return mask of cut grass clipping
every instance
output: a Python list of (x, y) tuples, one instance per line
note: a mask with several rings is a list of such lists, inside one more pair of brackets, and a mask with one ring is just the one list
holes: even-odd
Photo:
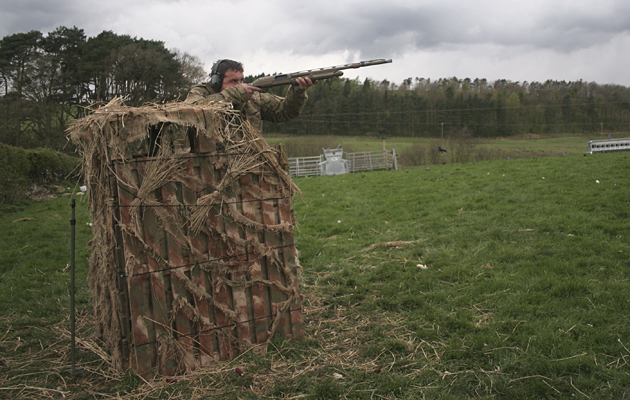
[(91, 305), (85, 281), (90, 233), (85, 202), (78, 207), (78, 304), (79, 308), (77, 364), (83, 371), (74, 377), (69, 374), (69, 199), (30, 204), (1, 216), (0, 273), (0, 398), (132, 399), (297, 399), (622, 398), (630, 397), (630, 301), (628, 297), (630, 237), (630, 153), (606, 154), (442, 165), (330, 177), (295, 179), (305, 196), (295, 200), (305, 312), (306, 340), (292, 343), (278, 338), (267, 345), (267, 355), (254, 351), (187, 376), (163, 378), (147, 382), (132, 374), (122, 374), (112, 369), (92, 327)]

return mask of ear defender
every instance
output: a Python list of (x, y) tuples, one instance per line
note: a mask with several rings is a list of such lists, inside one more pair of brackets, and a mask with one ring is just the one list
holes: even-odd
[(218, 69), (220, 65), (224, 60), (225, 59), (219, 59), (213, 64), (210, 75), (210, 86), (214, 92), (219, 93), (221, 89), (222, 85), (223, 77), (218, 73)]

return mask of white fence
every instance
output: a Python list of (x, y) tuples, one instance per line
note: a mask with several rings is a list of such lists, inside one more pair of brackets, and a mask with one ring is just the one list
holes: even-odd
[(350, 172), (367, 171), (378, 169), (392, 169), (397, 170), (397, 163), (395, 149), (390, 150), (352, 153), (346, 153), (346, 158), (350, 164)]
[[(367, 152), (345, 153), (344, 159), (348, 161), (350, 173), (364, 171), (369, 171), (383, 169), (392, 169), (397, 170), (397, 162), (395, 149), (387, 149), (387, 150)], [(313, 176), (319, 176), (323, 174), (321, 165), (325, 160), (324, 155), (312, 157), (288, 157), (290, 175), (294, 177)]]
[(317, 176), (321, 175), (321, 169), (320, 165), (324, 160), (324, 155), (309, 157), (302, 157), (296, 158), (288, 157), (289, 171), (290, 175), (295, 177), (312, 176)]
[(614, 139), (594, 140), (588, 142), (589, 152), (590, 154), (598, 152), (602, 152), (602, 153), (614, 151), (626, 151), (630, 150), (630, 139), (626, 138), (624, 139)]

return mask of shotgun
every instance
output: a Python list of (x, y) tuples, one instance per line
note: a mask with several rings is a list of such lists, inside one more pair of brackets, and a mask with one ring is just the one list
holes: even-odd
[(392, 59), (374, 59), (376, 60), (363, 61), (355, 63), (341, 65), (325, 68), (321, 68), (285, 74), (279, 74), (266, 77), (262, 77), (257, 79), (249, 85), (261, 88), (267, 88), (284, 85), (297, 85), (296, 78), (303, 77), (307, 77), (314, 81), (332, 78), (342, 76), (343, 72), (340, 70), (349, 69), (354, 69), (362, 67), (391, 63)]

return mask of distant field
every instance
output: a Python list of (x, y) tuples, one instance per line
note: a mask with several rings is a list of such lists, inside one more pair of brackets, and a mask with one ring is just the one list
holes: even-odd
[[(548, 137), (523, 137), (488, 139), (479, 139), (477, 146), (484, 148), (503, 151), (513, 158), (535, 155), (546, 156), (546, 155), (579, 154), (584, 153), (588, 150), (587, 141), (607, 138), (607, 135), (594, 134), (584, 135), (564, 134), (566, 135), (555, 135)], [(309, 151), (314, 156), (321, 154), (321, 148), (315, 144), (326, 144), (331, 147), (336, 147), (341, 143), (345, 151), (350, 152), (373, 151), (382, 150), (383, 144), (382, 139), (375, 137), (337, 136), (286, 136), (282, 137), (272, 136), (266, 136), (265, 138), (269, 144), (290, 143), (294, 142), (301, 143), (313, 143)], [(388, 149), (394, 148), (399, 154), (410, 148), (415, 144), (428, 144), (441, 140), (438, 138), (391, 137), (384, 140)], [(613, 134), (613, 137), (629, 137), (628, 133)], [(289, 153), (289, 157), (302, 156), (302, 154), (294, 155)]]

